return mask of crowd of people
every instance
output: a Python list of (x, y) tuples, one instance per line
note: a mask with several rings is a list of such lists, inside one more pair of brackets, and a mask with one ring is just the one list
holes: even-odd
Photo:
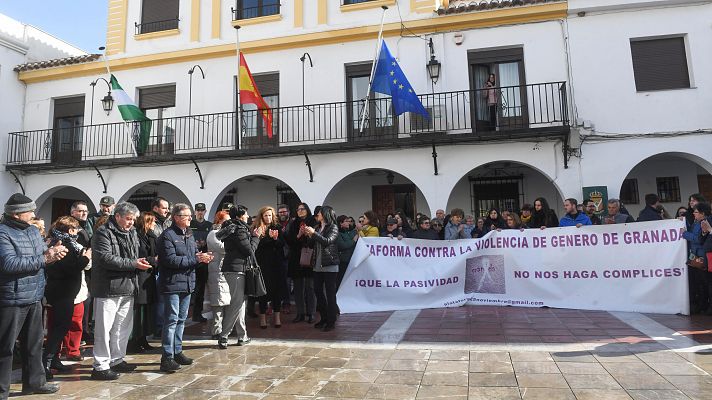
[[(608, 199), (606, 216), (598, 217), (596, 203), (569, 198), (563, 202), (564, 214), (560, 219), (544, 197), (522, 206), (518, 213), (493, 208), (477, 220), (456, 207), (449, 214), (437, 209), (434, 219), (418, 213), (414, 222), (400, 209), (386, 216), (382, 224), (375, 212), (367, 211), (357, 218), (337, 214), (329, 205), (312, 208), (300, 202), (293, 217), (287, 205), (261, 207), (252, 217), (245, 206), (224, 203), (211, 222), (205, 218), (206, 204), (172, 204), (160, 196), (151, 203), (151, 210), (142, 212), (128, 201), (117, 204), (109, 195), (100, 199), (100, 211), (92, 216), (85, 201), (74, 202), (68, 215), (57, 218), (45, 232), (44, 222), (35, 216), (36, 205), (33, 200), (17, 192), (6, 202), (0, 230), (0, 328), (4, 333), (0, 341), (0, 399), (8, 397), (13, 355), (17, 349), (21, 353), (23, 393), (55, 393), (59, 387), (51, 382), (55, 373), (70, 370), (61, 360), (81, 361), (81, 342), (94, 341), (92, 380), (112, 380), (137, 368), (123, 360), (128, 352), (137, 353), (153, 349), (147, 338), (161, 339), (161, 372), (173, 372), (194, 362), (182, 352), (183, 332), (192, 302), (192, 320), (208, 324), (219, 349), (227, 349), (229, 335), (237, 336), (236, 346), (250, 344), (245, 317), (254, 314), (261, 329), (281, 328), (283, 314), (295, 312), (292, 323), (308, 323), (325, 332), (334, 330), (339, 313), (336, 294), (360, 237), (377, 237), (449, 240), (480, 238), (492, 231), (629, 223), (635, 221), (618, 199)], [(691, 312), (712, 313), (712, 276), (707, 261), (712, 259), (712, 210), (701, 194), (690, 195), (688, 208), (680, 208), (674, 216), (686, 222), (687, 231)], [(637, 221), (661, 220), (669, 217), (655, 194), (648, 194)], [(267, 294), (250, 297), (246, 272), (258, 266), (261, 271)], [(46, 342), (43, 326), (47, 327)]]

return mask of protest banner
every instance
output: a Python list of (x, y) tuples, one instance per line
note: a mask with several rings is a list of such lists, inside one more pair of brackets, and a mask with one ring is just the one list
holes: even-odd
[(380, 238), (363, 238), (359, 240), (337, 296), (341, 312), (347, 313), (461, 306), (467, 304), (537, 307), (543, 306), (591, 310), (624, 311), (676, 314), (689, 314), (686, 256), (686, 242), (682, 237), (684, 223), (678, 220), (584, 227), (493, 231), (480, 239), (444, 241)]

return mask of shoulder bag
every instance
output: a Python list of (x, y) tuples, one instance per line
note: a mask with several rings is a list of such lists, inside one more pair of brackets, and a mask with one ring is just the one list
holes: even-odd
[(248, 260), (248, 265), (245, 270), (245, 295), (252, 297), (260, 297), (266, 295), (267, 293), (266, 287), (260, 267), (257, 263), (254, 253)]

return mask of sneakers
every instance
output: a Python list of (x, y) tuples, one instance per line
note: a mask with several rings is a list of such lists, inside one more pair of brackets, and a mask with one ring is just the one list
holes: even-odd
[(120, 363), (110, 367), (110, 369), (116, 372), (123, 373), (133, 372), (136, 368), (136, 366), (135, 365), (131, 365), (124, 361)]
[(118, 379), (120, 375), (116, 372), (110, 369), (99, 371), (95, 369), (93, 369), (91, 373), (91, 379), (94, 380), (104, 380), (102, 381), (116, 380)]
[(180, 370), (181, 368), (180, 364), (179, 364), (171, 357), (165, 357), (161, 359), (160, 370), (160, 371), (170, 373)]
[(248, 338), (244, 339), (239, 339), (237, 343), (237, 346), (241, 346), (249, 344), (251, 342), (251, 338)]
[(51, 394), (55, 393), (60, 390), (59, 385), (50, 383), (46, 383), (39, 387), (34, 388), (22, 389), (22, 395), (41, 394)]
[(219, 338), (218, 341), (218, 347), (221, 349), (227, 349), (228, 347), (228, 339), (226, 338)]
[(190, 365), (193, 363), (193, 359), (189, 358), (190, 357), (185, 356), (183, 352), (174, 355), (174, 359), (178, 364), (183, 365)]

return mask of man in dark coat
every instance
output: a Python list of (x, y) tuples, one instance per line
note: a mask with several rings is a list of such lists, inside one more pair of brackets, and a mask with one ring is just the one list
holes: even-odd
[(163, 231), (156, 244), (159, 267), (159, 294), (163, 296), (164, 308), (164, 317), (162, 337), (163, 354), (160, 369), (164, 372), (173, 372), (179, 370), (181, 365), (191, 365), (193, 361), (182, 353), (182, 340), (184, 327), (187, 316), (191, 295), (195, 288), (195, 270), (199, 263), (209, 263), (212, 259), (211, 253), (199, 252), (194, 238), (190, 229), (190, 223), (192, 216), (190, 206), (178, 202), (172, 209), (172, 225)]
[(12, 369), (12, 360), (15, 343), (19, 338), (22, 354), (22, 394), (49, 394), (59, 391), (59, 385), (47, 383), (42, 362), (42, 344), (43, 338), (42, 313), (42, 300), (46, 283), (45, 276), (45, 267), (63, 258), (67, 253), (67, 248), (60, 244), (47, 248), (37, 228), (28, 223), (34, 218), (35, 202), (21, 193), (11, 195), (4, 207), (3, 221), (0, 225), (0, 333), (0, 399), (7, 399), (9, 395)]
[(652, 194), (646, 194), (645, 197), (646, 207), (640, 211), (639, 216), (636, 222), (655, 221), (662, 220), (663, 218), (659, 209), (660, 206), (658, 194), (650, 193)]
[(126, 354), (128, 341), (133, 325), (133, 304), (137, 286), (136, 270), (148, 270), (152, 265), (144, 258), (139, 258), (138, 253), (139, 244), (134, 222), (139, 213), (138, 208), (131, 203), (124, 202), (118, 204), (109, 220), (96, 231), (92, 239), (92, 264), (91, 291), (95, 301), (94, 306), (95, 325), (93, 354), (94, 360), (91, 378), (97, 380), (117, 380), (120, 372), (132, 372), (137, 367), (127, 364), (123, 359)]

